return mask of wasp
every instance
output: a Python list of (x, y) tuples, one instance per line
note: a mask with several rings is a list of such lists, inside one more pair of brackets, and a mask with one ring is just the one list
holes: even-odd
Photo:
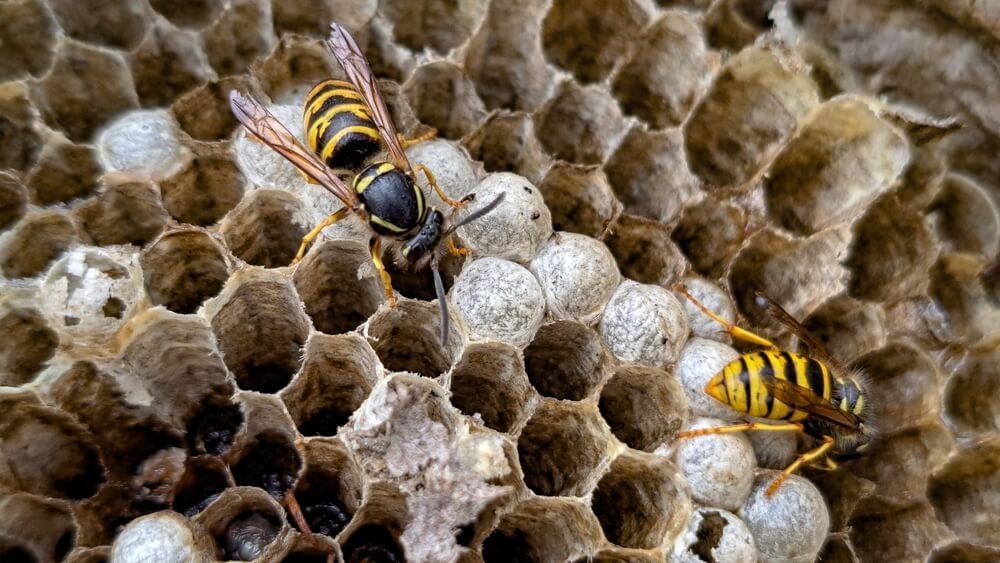
[[(266, 145), (291, 162), (310, 182), (326, 189), (343, 203), (343, 207), (326, 218), (304, 237), (292, 265), (301, 260), (308, 245), (326, 228), (354, 213), (371, 227), (370, 252), (390, 306), (397, 305), (390, 278), (382, 259), (382, 240), (387, 238), (399, 264), (415, 271), (430, 266), (442, 315), (441, 338), (443, 345), (447, 345), (449, 318), (438, 262), (446, 251), (463, 256), (469, 250), (455, 246), (452, 236), (458, 228), (487, 214), (502, 202), (502, 194), (485, 206), (456, 222), (436, 208), (427, 206), (422, 188), (416, 183), (416, 172), (422, 172), (442, 200), (456, 210), (472, 201), (474, 193), (457, 202), (446, 196), (429, 169), (423, 165), (412, 166), (404, 153), (403, 145), (418, 142), (426, 137), (408, 141), (398, 135), (368, 62), (353, 37), (340, 25), (333, 23), (327, 45), (346, 73), (350, 82), (326, 80), (316, 85), (306, 97), (304, 119), (308, 149), (264, 106), (252, 97), (234, 90), (229, 94), (232, 111), (253, 139)], [(362, 169), (355, 175), (351, 188), (333, 172), (333, 168)], [(389, 158), (360, 167), (385, 144)], [(447, 241), (447, 251), (443, 249), (442, 241)]]
[(678, 436), (683, 439), (706, 435), (754, 430), (761, 431), (795, 431), (804, 433), (818, 442), (818, 446), (798, 456), (767, 488), (767, 496), (773, 495), (784, 481), (804, 464), (825, 464), (826, 469), (837, 469), (837, 461), (860, 456), (878, 436), (872, 421), (870, 400), (861, 374), (849, 370), (833, 358), (811, 334), (782, 307), (761, 293), (757, 293), (757, 303), (795, 335), (810, 349), (809, 356), (783, 350), (769, 340), (724, 320), (691, 295), (682, 284), (674, 288), (705, 314), (722, 325), (732, 337), (766, 348), (759, 351), (748, 353), (729, 363), (705, 385), (705, 393), (736, 411), (750, 416), (786, 422), (779, 424), (753, 422), (681, 432)]

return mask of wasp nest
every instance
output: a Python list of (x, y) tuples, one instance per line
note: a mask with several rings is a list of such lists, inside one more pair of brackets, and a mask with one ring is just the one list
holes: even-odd
[[(0, 329), (0, 561), (488, 561), (996, 561), (1000, 556), (1000, 352), (1000, 160), (1000, 115), (996, 95), (1000, 12), (991, 3), (889, 0), (516, 0), (131, 1), (17, 0), (0, 3)], [(390, 307), (368, 254), (369, 230), (354, 216), (325, 231), (298, 265), (289, 267), (304, 234), (341, 205), (277, 154), (247, 137), (228, 107), (228, 93), (236, 88), (264, 100), (294, 134), (302, 136), (302, 98), (321, 78), (346, 76), (322, 42), (333, 19), (355, 34), (371, 62), (399, 129), (410, 136), (435, 126), (439, 136), (406, 149), (411, 161), (428, 164), (451, 199), (476, 193), (476, 205), (505, 194), (498, 209), (457, 232), (471, 255), (445, 257), (441, 266), (451, 316), (446, 347), (432, 278), (389, 265), (399, 303)], [(727, 434), (678, 443), (679, 430), (723, 425), (739, 415), (703, 393), (705, 382), (747, 348), (672, 290), (677, 281), (716, 311), (790, 347), (793, 342), (757, 308), (754, 291), (764, 290), (803, 322), (841, 361), (864, 371), (883, 437), (866, 455), (829, 474), (805, 469), (768, 498), (763, 489), (803, 446), (792, 433)]]

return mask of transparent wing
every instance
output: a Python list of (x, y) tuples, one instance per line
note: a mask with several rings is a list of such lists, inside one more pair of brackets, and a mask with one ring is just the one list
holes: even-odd
[(412, 168), (399, 142), (396, 129), (390, 114), (378, 89), (376, 79), (362, 51), (350, 33), (337, 23), (332, 23), (328, 46), (343, 67), (350, 80), (362, 95), (371, 111), (372, 117), (397, 167), (410, 174)]
[(832, 370), (842, 376), (848, 375), (848, 370), (839, 361), (832, 357), (822, 344), (815, 339), (808, 330), (803, 326), (782, 307), (762, 293), (757, 291), (756, 297), (765, 304), (769, 314), (785, 326), (803, 342), (811, 350), (811, 355), (828, 366)]
[(770, 375), (761, 377), (761, 382), (772, 396), (793, 408), (801, 410), (822, 418), (839, 425), (856, 430), (859, 426), (858, 418), (851, 413), (841, 410), (828, 400), (808, 389), (786, 380), (779, 379)]
[(309, 176), (343, 202), (346, 207), (353, 209), (358, 202), (356, 194), (305, 146), (265, 107), (253, 98), (233, 90), (230, 94), (230, 104), (234, 114), (252, 136), (283, 156), (305, 174)]

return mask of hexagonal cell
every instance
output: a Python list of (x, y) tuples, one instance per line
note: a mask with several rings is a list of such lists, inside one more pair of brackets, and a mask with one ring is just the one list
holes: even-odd
[(625, 127), (623, 116), (617, 102), (604, 87), (597, 85), (581, 86), (574, 81), (566, 80), (558, 85), (554, 94), (536, 114), (535, 123), (535, 133), (545, 150), (556, 158), (582, 164), (601, 164), (611, 151), (615, 140)]
[(526, 268), (505, 260), (487, 257), (474, 261), (464, 269), (455, 282), (450, 293), (450, 299), (461, 316), (469, 332), (470, 338), (484, 340), (496, 340), (522, 347), (530, 342), (537, 330), (541, 326), (545, 311), (544, 294), (535, 277)]
[(375, 482), (370, 488), (365, 502), (355, 515), (354, 520), (342, 534), (338, 541), (345, 561), (357, 561), (376, 560), (392, 562), (405, 561), (404, 551), (399, 538), (409, 522), (410, 516), (405, 497), (393, 484)]
[(556, 162), (549, 169), (544, 178), (539, 184), (539, 188), (552, 215), (553, 230), (578, 233), (593, 237), (603, 237), (622, 212), (623, 207), (614, 194), (603, 171), (597, 166), (576, 165), (563, 162)]
[(728, 61), (708, 92), (694, 110), (685, 126), (685, 141), (690, 167), (708, 186), (717, 187), (739, 185), (751, 180), (795, 132), (800, 122), (818, 102), (815, 86), (799, 65), (761, 47), (754, 47), (742, 51)]
[(752, 563), (757, 561), (757, 553), (753, 537), (745, 524), (734, 514), (725, 510), (710, 508), (699, 508), (693, 511), (685, 529), (676, 539), (667, 560), (671, 563), (697, 563), (703, 561), (725, 561), (735, 563)]
[(703, 35), (698, 23), (691, 15), (680, 11), (671, 11), (664, 14), (645, 31), (636, 49), (615, 76), (612, 86), (613, 93), (620, 101), (625, 112), (638, 117), (654, 128), (663, 128), (680, 125), (708, 86), (718, 64), (718, 56), (707, 51)]
[(245, 416), (246, 424), (238, 435), (232, 448), (226, 453), (225, 458), (236, 485), (263, 489), (274, 498), (281, 500), (294, 484), (302, 467), (302, 457), (295, 447), (295, 435), (294, 426), (280, 400), (272, 395), (265, 395), (254, 392), (240, 392), (239, 397)]
[(102, 163), (106, 169), (114, 171), (124, 171), (145, 179), (160, 181), (174, 175), (184, 168), (190, 166), (191, 153), (181, 142), (178, 126), (169, 112), (163, 109), (150, 109), (133, 111), (126, 113), (104, 128), (96, 139)]
[(932, 204), (933, 220), (938, 232), (942, 234), (953, 249), (961, 252), (976, 253), (986, 256), (995, 256), (1000, 245), (1000, 213), (985, 189), (970, 179), (959, 175), (949, 175), (944, 182), (943, 189)]
[(277, 35), (286, 37), (290, 34), (326, 39), (329, 34), (329, 22), (335, 21), (351, 30), (359, 30), (376, 15), (378, 4), (375, 0), (323, 0), (319, 2), (284, 2), (272, 3), (273, 23)]
[(96, 155), (90, 146), (68, 143), (62, 139), (45, 145), (36, 164), (25, 178), (26, 184), (31, 191), (33, 202), (41, 206), (48, 206), (56, 203), (67, 202), (89, 195), (97, 186), (97, 178), (101, 171)]
[(625, 213), (618, 218), (606, 240), (606, 244), (614, 256), (622, 273), (626, 278), (643, 283), (667, 286), (672, 285), (685, 270), (687, 263), (678, 246), (672, 241), (670, 228), (658, 221)]
[(381, 9), (394, 24), (394, 37), (395, 41), (412, 50), (419, 51), (429, 47), (443, 54), (465, 43), (484, 17), (489, 2), (485, 0), (475, 0), (457, 5), (443, 0), (424, 0), (417, 2), (406, 0), (389, 0)]
[(329, 336), (313, 333), (306, 345), (302, 370), (291, 384), (280, 395), (301, 434), (305, 436), (334, 436), (342, 425), (347, 424), (351, 416), (369, 395), (380, 374), (378, 359), (366, 341), (358, 335)]
[(154, 21), (152, 28), (138, 47), (128, 55), (128, 59), (137, 92), (141, 105), (145, 107), (167, 106), (183, 93), (195, 87), (215, 78), (215, 73), (201, 47), (201, 39), (196, 33), (179, 29), (161, 16)]
[[(261, 88), (275, 103), (302, 106), (306, 95), (315, 84), (328, 78), (347, 79), (344, 71), (323, 41), (329, 34), (329, 21), (337, 20), (334, 18), (322, 24), (325, 30), (321, 39), (314, 39), (297, 36), (285, 36), (267, 57), (256, 60), (250, 68)], [(256, 83), (247, 85), (256, 88)], [(295, 3), (286, 1), (286, 5)]]
[(50, 385), (49, 393), (52, 399), (62, 410), (71, 415), (90, 433), (95, 443), (100, 447), (109, 476), (115, 481), (130, 482), (143, 463), (159, 452), (183, 445), (183, 436), (155, 408), (142, 404), (141, 399), (115, 381), (115, 374), (98, 368), (92, 363), (80, 361), (73, 364)]
[(491, 202), (502, 195), (505, 199), (488, 214), (459, 228), (458, 234), (475, 255), (492, 256), (528, 264), (552, 234), (551, 215), (540, 193), (526, 178), (510, 173), (494, 173), (486, 176), (475, 189), (476, 198), (482, 201)]
[(659, 368), (672, 364), (678, 357), (689, 332), (686, 312), (678, 300), (668, 291), (661, 286), (639, 284), (626, 279), (619, 287), (605, 309), (600, 322), (600, 332), (608, 347), (618, 360)]
[(798, 234), (810, 234), (853, 217), (883, 192), (900, 173), (909, 157), (907, 142), (901, 134), (876, 116), (865, 101), (848, 97), (835, 99), (821, 105), (802, 128), (778, 154), (764, 180), (769, 214), (782, 226)]
[(296, 267), (293, 278), (298, 293), (317, 330), (330, 334), (336, 334), (354, 330), (373, 314), (385, 299), (384, 291), (371, 262), (371, 254), (364, 245), (354, 241), (334, 240), (323, 242), (306, 255), (305, 259)]
[(441, 335), (441, 313), (438, 305), (419, 301), (404, 299), (399, 302), (395, 308), (382, 308), (368, 320), (365, 333), (386, 370), (415, 373), (425, 377), (434, 378), (448, 371), (461, 352), (464, 336), (456, 319), (452, 316), (449, 329), (447, 346), (442, 348)]
[(650, 132), (638, 126), (633, 126), (622, 140), (604, 167), (611, 185), (619, 199), (624, 203), (626, 211), (666, 223), (675, 219), (687, 204), (697, 195), (699, 182), (689, 169), (682, 147), (683, 140), (679, 129)]
[(987, 336), (995, 334), (998, 312), (984, 286), (984, 271), (986, 266), (979, 257), (965, 254), (948, 254), (940, 257), (937, 263), (931, 268), (929, 295), (938, 309), (937, 313), (941, 317), (935, 320), (938, 324), (932, 327), (939, 339), (963, 341), (969, 343), (977, 342)]
[(755, 475), (752, 492), (738, 514), (744, 520), (756, 543), (759, 560), (804, 563), (814, 561), (830, 530), (830, 519), (827, 507), (819, 490), (808, 480), (797, 475), (791, 475), (772, 496), (766, 496), (766, 491), (780, 472), (773, 470), (758, 470)]
[(208, 399), (197, 409), (187, 422), (186, 433), (188, 448), (194, 455), (206, 454), (214, 456), (223, 455), (232, 445), (236, 435), (244, 422), (244, 416), (239, 406), (227, 397), (220, 397), (216, 396)]
[(263, 0), (235, 0), (224, 5), (222, 13), (207, 27), (201, 32), (207, 57), (212, 66), (220, 77), (244, 73), (254, 60), (269, 53), (276, 42), (272, 27), (270, 2)]
[(886, 317), (883, 309), (875, 304), (858, 301), (847, 296), (842, 296), (828, 301), (804, 320), (803, 324), (833, 357), (844, 363), (849, 363), (860, 356), (882, 348), (886, 344), (888, 331)]
[(96, 547), (78, 547), (71, 551), (64, 560), (67, 563), (106, 563), (110, 555), (110, 544)]
[(1000, 558), (1000, 548), (992, 548), (965, 541), (958, 541), (943, 548), (937, 550), (932, 554), (928, 560), (931, 563), (985, 563)]
[(992, 390), (1000, 384), (1000, 355), (996, 350), (974, 351), (958, 365), (948, 381), (945, 393), (944, 407), (951, 423), (963, 431), (988, 433), (1000, 430), (1000, 406), (994, 399)]
[(141, 41), (150, 25), (152, 16), (145, 3), (136, 3), (125, 0), (115, 0), (111, 2), (103, 2), (96, 0), (77, 2), (70, 0), (52, 0), (50, 6), (62, 30), (69, 36), (79, 41), (126, 50), (131, 50)]
[(656, 455), (627, 452), (615, 459), (593, 493), (592, 508), (600, 523), (609, 542), (626, 547), (653, 549), (673, 540), (687, 522), (692, 509), (684, 478), (675, 465), (665, 458)]
[(701, 274), (714, 278), (721, 277), (729, 261), (739, 250), (747, 235), (748, 219), (747, 212), (741, 207), (730, 202), (708, 197), (686, 209), (671, 235), (672, 238), (690, 261), (693, 268)]
[(171, 508), (190, 519), (202, 511), (210, 504), (215, 501), (224, 490), (233, 486), (232, 478), (223, 462), (215, 456), (199, 456), (187, 460), (184, 474), (177, 484), (173, 501)]
[(517, 348), (504, 343), (472, 343), (467, 346), (450, 374), (451, 403), (466, 415), (480, 418), (485, 425), (500, 432), (512, 432), (524, 421), (533, 393), (525, 372), (524, 363)]
[(58, 410), (42, 405), (33, 394), (21, 392), (7, 392), (0, 395), (0, 406), (5, 414), (0, 423), (0, 457), (6, 468), (4, 479), (6, 488), (50, 497), (76, 500), (91, 497), (105, 480), (105, 472), (98, 449), (84, 427), (69, 415)]
[(546, 561), (570, 561), (591, 556), (602, 542), (601, 526), (589, 508), (577, 499), (552, 498), (531, 498), (522, 502), (512, 511), (503, 516), (497, 528), (485, 541), (482, 548), (482, 558), (487, 563)]
[(524, 352), (524, 362), (527, 375), (533, 386), (543, 395), (559, 399), (582, 400), (592, 395), (608, 374), (611, 360), (598, 334), (583, 324), (573, 321), (558, 321), (541, 327)]
[(247, 77), (243, 76), (234, 76), (208, 82), (180, 96), (171, 107), (171, 111), (182, 129), (196, 140), (206, 142), (220, 141), (229, 138), (239, 125), (228, 104), (229, 93), (235, 89), (245, 92), (253, 90)]
[[(70, 40), (60, 42), (53, 68), (46, 76), (30, 84), (32, 101), (49, 127), (63, 131), (73, 141), (88, 142), (96, 131), (118, 113), (138, 107), (138, 100), (130, 73), (123, 56), (117, 52), (92, 47)], [(66, 6), (77, 6), (75, 2), (63, 2)]]
[(222, 560), (231, 561), (244, 561), (271, 560), (283, 554), (289, 529), (284, 519), (283, 509), (275, 500), (261, 490), (248, 487), (226, 489), (215, 501), (194, 518), (194, 522), (203, 527), (214, 539)]
[(539, 182), (552, 161), (535, 136), (535, 126), (531, 115), (521, 112), (498, 111), (492, 114), (472, 133), (462, 142), (474, 159), (482, 162), (486, 169), (491, 172), (513, 172), (522, 176), (533, 182)]
[(77, 233), (75, 225), (64, 214), (54, 211), (43, 211), (28, 215), (0, 239), (0, 267), (7, 278), (27, 278), (36, 276), (45, 270), (72, 245), (77, 241)]
[(37, 496), (19, 493), (0, 496), (0, 539), (0, 557), (4, 561), (18, 562), (51, 561), (63, 561), (74, 546), (77, 540), (77, 528), (69, 508), (63, 503)]
[[(895, 506), (902, 506), (923, 500), (931, 472), (945, 463), (955, 444), (947, 430), (935, 420), (921, 426), (915, 427), (883, 437), (873, 444), (864, 455), (851, 463), (851, 472), (859, 477), (872, 481), (876, 485), (872, 494), (865, 502), (871, 502), (875, 499), (882, 500)], [(955, 490), (949, 490), (945, 495), (951, 495)]]
[(53, 17), (41, 0), (30, 0), (23, 2), (6, 2), (0, 5), (0, 21), (17, 22), (17, 25), (5, 26), (0, 32), (0, 44), (7, 46), (6, 55), (0, 65), (0, 82), (6, 82), (32, 75), (36, 77), (44, 74), (51, 64), (58, 30)]
[(152, 558), (177, 561), (187, 561), (210, 560), (218, 556), (217, 549), (209, 535), (201, 528), (180, 515), (170, 511), (161, 511), (135, 519), (122, 528), (115, 538), (110, 551), (110, 560), (126, 563), (136, 563)]
[(892, 343), (859, 359), (854, 365), (864, 372), (868, 392), (874, 405), (872, 413), (894, 428), (906, 428), (923, 421), (936, 420), (940, 410), (939, 373), (934, 360), (914, 345), (901, 342)]
[[(938, 546), (942, 546), (954, 537), (954, 533), (935, 517), (935, 510), (926, 501), (904, 507), (882, 504), (870, 507), (868, 511), (859, 513), (849, 524), (850, 538), (859, 560), (864, 561), (875, 559), (889, 561), (922, 560)], [(965, 514), (970, 516), (974, 513), (963, 508)]]
[[(0, 126), (6, 133), (0, 140), (0, 170), (12, 169), (23, 172), (28, 170), (36, 160), (43, 143), (27, 86), (22, 82), (9, 82), (0, 86)], [(10, 172), (3, 172), (0, 178), (7, 176)], [(7, 3), (3, 6), (9, 6), (14, 4)]]
[(310, 330), (309, 321), (289, 280), (269, 270), (241, 270), (229, 279), (221, 294), (206, 304), (206, 311), (226, 363), (241, 389), (273, 393), (285, 387), (302, 364), (301, 351)]
[(750, 238), (732, 264), (728, 277), (738, 309), (754, 324), (763, 325), (773, 322), (756, 303), (756, 292), (760, 291), (777, 300), (780, 295), (780, 305), (797, 318), (803, 318), (828, 299), (844, 290), (845, 271), (839, 260), (845, 253), (852, 237), (845, 227), (821, 232), (806, 239), (793, 239), (770, 229), (761, 230)]
[(147, 294), (154, 305), (161, 305), (176, 313), (194, 313), (205, 300), (219, 293), (229, 275), (227, 260), (220, 245), (211, 237), (204, 232), (192, 230), (180, 230), (165, 234), (143, 252), (141, 260)]
[(537, 0), (520, 0), (512, 2), (489, 3), (486, 18), (467, 45), (465, 55), (465, 69), (486, 106), (491, 109), (506, 108), (514, 110), (533, 111), (544, 101), (548, 94), (553, 74), (546, 62), (537, 38), (541, 32), (541, 22), (548, 3)]
[(156, 185), (148, 181), (122, 174), (108, 174), (103, 177), (97, 194), (82, 205), (75, 212), (83, 229), (94, 243), (101, 246), (128, 244), (143, 246), (157, 237), (162, 231), (168, 219), (168, 214), (162, 203)]
[(459, 66), (447, 61), (437, 61), (417, 68), (405, 84), (404, 91), (417, 117), (423, 122), (437, 128), (440, 134), (449, 139), (458, 139), (475, 130), (479, 124), (487, 115), (486, 109), (476, 93), (475, 87)]
[(236, 208), (222, 220), (220, 228), (229, 249), (236, 256), (247, 263), (268, 268), (282, 267), (291, 263), (308, 228), (309, 219), (300, 200), (288, 192), (261, 189), (253, 191), (238, 204)]
[(582, 82), (599, 82), (608, 75), (621, 55), (628, 52), (637, 39), (634, 30), (645, 28), (651, 17), (650, 6), (634, 0), (597, 1), (580, 3), (567, 0), (556, 0), (544, 18), (542, 34), (542, 44), (547, 58), (559, 66), (571, 72)]
[(549, 496), (582, 496), (592, 489), (610, 460), (610, 434), (595, 405), (566, 403), (546, 398), (540, 404), (518, 437), (518, 453), (526, 485), (537, 494)]
[[(697, 504), (737, 511), (750, 494), (753, 481), (753, 473), (756, 467), (756, 456), (748, 433), (719, 433), (700, 436), (681, 441), (672, 449), (666, 445), (658, 453), (673, 454), (678, 465), (690, 484), (691, 496)], [(686, 427), (687, 431), (721, 427), (727, 425), (727, 421), (711, 418), (696, 418)]]
[(1000, 449), (1000, 442), (994, 437), (973, 446), (960, 449), (941, 470), (935, 473), (928, 488), (928, 497), (933, 504), (937, 514), (956, 534), (973, 541), (994, 547), (1000, 547), (997, 542), (1000, 519), (997, 515), (1000, 502), (998, 492), (998, 453)]
[(180, 221), (200, 226), (210, 226), (217, 222), (242, 199), (247, 181), (240, 169), (228, 154), (218, 151), (210, 150), (193, 158), (183, 170), (161, 182), (161, 188), (164, 206), (172, 216)]
[(668, 373), (659, 369), (637, 366), (622, 366), (617, 369), (600, 393), (599, 408), (602, 416), (618, 439), (630, 447), (639, 450), (651, 452), (672, 437), (684, 424), (687, 412), (687, 401), (682, 386)]
[(30, 304), (5, 299), (0, 305), (0, 332), (6, 336), (0, 344), (0, 386), (20, 386), (32, 380), (46, 365), (55, 353), (59, 342), (59, 335), (47, 325), (41, 313)]
[(224, 6), (224, 0), (189, 0), (182, 2), (178, 2), (167, 0), (150, 0), (150, 4), (155, 11), (165, 17), (177, 26), (188, 28), (201, 28), (207, 26), (216, 19)]
[[(409, 267), (405, 261), (391, 260), (385, 263), (386, 271), (391, 275), (393, 290), (403, 297), (424, 301), (433, 301), (437, 299), (437, 295), (434, 278), (430, 268), (415, 270)], [(445, 292), (450, 291), (456, 277), (462, 269), (466, 261), (465, 256), (456, 256), (447, 251), (439, 260), (439, 271)], [(460, 240), (455, 243), (461, 246)]]
[(574, 319), (585, 323), (594, 321), (614, 292), (621, 279), (614, 257), (602, 242), (586, 236), (573, 233), (555, 233), (530, 263), (530, 269), (537, 278), (545, 294), (549, 317), (555, 319)]
[(0, 172), (0, 230), (6, 229), (16, 224), (27, 211), (28, 197), (28, 191), (19, 178), (13, 171)]
[[(736, 322), (736, 314), (735, 307), (727, 291), (723, 288), (703, 278), (693, 275), (686, 275), (679, 281), (689, 294), (699, 301), (721, 318), (731, 323)], [(733, 340), (725, 326), (705, 314), (689, 299), (674, 288), (674, 294), (684, 307), (688, 317), (688, 324), (691, 330), (692, 336), (711, 339), (731, 345)]]
[(347, 526), (362, 504), (363, 475), (346, 448), (341, 442), (334, 440), (317, 439), (306, 442), (305, 451), (305, 468), (295, 489), (295, 494), (311, 533), (324, 535), (334, 538)]

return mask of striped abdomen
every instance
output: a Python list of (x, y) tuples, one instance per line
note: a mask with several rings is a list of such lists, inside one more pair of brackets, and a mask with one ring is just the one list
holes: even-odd
[(380, 148), (380, 136), (369, 109), (359, 93), (350, 83), (338, 80), (324, 80), (315, 86), (306, 97), (303, 120), (307, 142), (312, 150), (331, 168), (357, 169)]
[(767, 378), (783, 379), (810, 390), (815, 394), (829, 400), (833, 391), (833, 383), (828, 369), (821, 363), (809, 357), (787, 352), (758, 351), (744, 355), (725, 366), (706, 386), (706, 393), (735, 410), (752, 416), (778, 420), (800, 421), (809, 416), (807, 412), (793, 408), (773, 396), (762, 382)]

